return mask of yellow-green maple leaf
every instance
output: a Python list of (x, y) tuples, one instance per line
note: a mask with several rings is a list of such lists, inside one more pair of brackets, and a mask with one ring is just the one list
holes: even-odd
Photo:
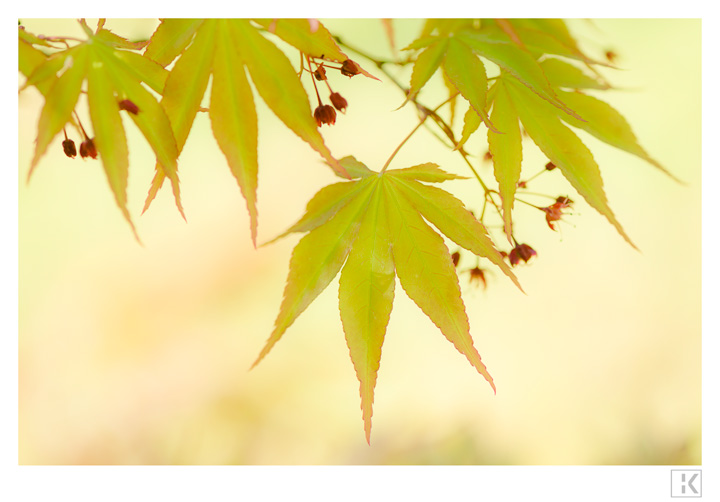
[[(259, 95), (282, 122), (319, 153), (335, 171), (347, 177), (344, 169), (332, 155), (319, 132), (312, 113), (308, 97), (290, 62), (282, 51), (260, 33), (247, 19), (207, 19), (203, 20), (163, 20), (148, 48), (146, 52), (166, 65), (180, 54), (166, 81), (162, 104), (168, 111), (179, 149), (183, 147), (206, 90), (211, 74), (213, 75), (209, 113), (213, 134), (246, 201), (250, 219), (251, 236), (254, 243), (257, 235), (258, 131), (257, 118), (253, 94), (249, 83), (251, 79)], [(164, 177), (159, 171), (153, 180), (145, 205), (146, 210), (162, 185)], [(282, 23), (283, 27), (297, 28), (291, 34), (304, 33), (293, 23)], [(300, 39), (309, 44), (307, 36)]]
[(360, 385), (361, 407), (367, 441), (370, 436), (373, 399), (382, 346), (393, 303), (396, 275), (407, 294), (435, 324), (445, 336), (495, 388), (492, 378), (474, 346), (456, 272), (448, 249), (442, 236), (430, 224), (455, 243), (477, 255), (488, 258), (517, 284), (517, 280), (489, 239), (485, 228), (460, 201), (445, 191), (427, 184), (460, 178), (430, 163), (377, 173), (370, 170), (354, 158), (345, 158), (340, 162), (352, 167), (357, 179), (333, 184), (319, 191), (308, 204), (305, 214), (288, 232), (308, 232), (299, 242), (293, 251), (287, 283), (273, 331), (253, 366), (265, 356), (295, 320), (340, 272), (339, 309), (347, 343)]
[(76, 123), (73, 114), (86, 80), (90, 115), (96, 148), (118, 206), (138, 238), (127, 207), (128, 152), (124, 129), (119, 110), (119, 102), (128, 99), (137, 106), (137, 113), (128, 113), (152, 148), (164, 173), (171, 179), (176, 197), (179, 201), (179, 182), (177, 176), (177, 161), (178, 151), (169, 121), (163, 109), (151, 93), (143, 86), (142, 81), (154, 89), (162, 85), (167, 72), (150, 60), (139, 63), (140, 56), (118, 48), (134, 45), (100, 28), (95, 35), (82, 20), (81, 25), (88, 38), (84, 41), (41, 60), (36, 52), (23, 49), (21, 56), (29, 57), (30, 61), (19, 64), (29, 72), (28, 84), (36, 86), (46, 99), (40, 115), (35, 149), (28, 176), (30, 176), (52, 141), (68, 123)]

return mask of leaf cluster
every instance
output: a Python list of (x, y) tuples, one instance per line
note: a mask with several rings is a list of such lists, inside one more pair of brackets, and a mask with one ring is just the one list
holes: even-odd
[[(305, 232), (292, 253), (287, 282), (275, 326), (255, 365), (264, 357), (298, 317), (339, 273), (339, 307), (343, 329), (360, 385), (361, 407), (368, 442), (371, 428), (372, 407), (382, 347), (395, 295), (395, 277), (407, 294), (495, 389), (494, 382), (473, 343), (457, 276), (458, 253), (450, 254), (446, 239), (480, 259), (489, 261), (520, 287), (510, 267), (537, 255), (534, 249), (517, 241), (513, 227), (513, 207), (527, 181), (521, 181), (524, 135), (528, 136), (548, 159), (547, 170), (556, 168), (589, 205), (606, 217), (629, 244), (634, 245), (609, 206), (599, 167), (591, 152), (575, 131), (582, 130), (610, 145), (632, 154), (673, 176), (641, 147), (625, 118), (609, 104), (590, 94), (612, 89), (598, 68), (613, 68), (612, 62), (595, 60), (583, 53), (564, 22), (557, 19), (428, 19), (417, 37), (389, 62), (379, 60), (339, 42), (319, 21), (304, 19), (163, 19), (149, 41), (131, 42), (105, 29), (102, 19), (94, 31), (80, 19), (86, 40), (40, 37), (19, 29), (19, 71), (27, 77), (24, 87), (34, 86), (45, 98), (38, 125), (38, 135), (28, 177), (59, 133), (72, 126), (97, 150), (118, 207), (135, 232), (127, 207), (128, 147), (121, 114), (126, 112), (154, 151), (157, 162), (144, 210), (148, 208), (167, 177), (183, 217), (177, 161), (198, 113), (207, 111), (215, 138), (247, 204), (253, 243), (257, 237), (258, 131), (256, 100), (258, 96), (288, 128), (307, 143), (343, 181), (324, 187), (309, 201), (304, 215), (280, 237)], [(325, 69), (377, 79), (349, 58), (341, 46), (371, 60), (419, 112), (420, 122), (377, 172), (351, 156), (335, 159), (319, 131), (321, 124), (335, 124), (336, 109), (343, 113), (348, 101), (331, 91)], [(513, 247), (509, 254), (497, 250), (484, 223), (485, 208), (478, 219), (459, 199), (434, 184), (463, 179), (429, 162), (402, 169), (387, 169), (396, 153), (427, 120), (436, 124), (467, 165), (502, 220), (503, 233)], [(490, 189), (477, 172), (463, 146), (484, 124), (497, 189)], [(420, 102), (423, 88), (439, 70), (449, 97), (434, 108)], [(550, 227), (573, 202), (565, 195), (543, 209)], [(75, 109), (83, 93), (86, 97), (93, 136), (88, 135)], [(279, 39), (300, 53), (299, 73), (276, 43)], [(319, 102), (314, 114), (301, 77), (309, 75)], [(467, 103), (461, 132), (452, 131), (457, 102)], [(399, 82), (389, 67), (412, 66), (408, 85)], [(332, 105), (323, 105), (317, 85), (325, 80)], [(394, 49), (392, 20), (383, 21)], [(476, 266), (470, 275), (485, 282), (483, 270)], [(449, 103), (450, 119), (446, 120), (438, 111)], [(209, 108), (200, 107), (209, 88)]]
[[(312, 26), (309, 20), (183, 19), (163, 19), (149, 41), (133, 43), (105, 29), (102, 19), (95, 31), (80, 19), (86, 39), (77, 41), (66, 38), (40, 38), (19, 27), (19, 70), (28, 78), (23, 88), (34, 85), (46, 98), (38, 125), (38, 136), (28, 178), (54, 138), (69, 124), (78, 125), (73, 114), (81, 94), (86, 94), (94, 136), (88, 135), (79, 123), (83, 137), (94, 142), (118, 205), (135, 232), (127, 207), (128, 149), (123, 123), (120, 119), (121, 103), (129, 101), (134, 107), (130, 116), (156, 154), (156, 170), (145, 204), (146, 211), (166, 178), (170, 179), (177, 206), (183, 216), (177, 162), (213, 75), (208, 112), (214, 136), (247, 203), (253, 243), (257, 235), (258, 123), (251, 81), (259, 95), (280, 120), (321, 155), (328, 165), (343, 175), (347, 175), (328, 149), (313, 117), (308, 96), (287, 56), (262, 33), (270, 29), (276, 36), (307, 54), (330, 61), (344, 62), (348, 59), (322, 25)], [(48, 55), (35, 46), (46, 48)], [(174, 62), (171, 71), (165, 68)]]

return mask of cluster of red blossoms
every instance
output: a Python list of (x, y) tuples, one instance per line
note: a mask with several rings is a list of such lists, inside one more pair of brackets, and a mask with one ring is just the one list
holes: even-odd
[[(333, 92), (327, 79), (327, 75), (326, 68), (339, 69), (342, 75), (350, 77), (360, 74), (360, 67), (353, 61), (349, 59), (342, 63), (341, 67), (327, 66), (322, 61), (316, 68), (312, 73), (313, 77), (313, 84), (315, 87), (319, 105), (314, 112), (314, 117), (319, 128), (323, 124), (334, 125), (337, 116), (336, 109), (344, 114), (348, 105), (347, 100), (338, 93)], [(330, 90), (330, 94), (329, 98), (332, 105), (323, 104), (317, 88), (316, 81), (324, 81)], [(307, 57), (308, 65), (312, 62)]]
[[(81, 143), (79, 149), (80, 157), (85, 158), (90, 157), (96, 160), (97, 156), (97, 150), (94, 143), (94, 138), (90, 138), (87, 134), (79, 119), (76, 115), (82, 133), (85, 139)], [(70, 158), (76, 158), (77, 152), (74, 140), (68, 138), (65, 129), (63, 129), (65, 139), (62, 143), (63, 150), (66, 156)], [(129, 99), (124, 99), (118, 103), (119, 108), (135, 115), (137, 115), (139, 111), (138, 106)]]

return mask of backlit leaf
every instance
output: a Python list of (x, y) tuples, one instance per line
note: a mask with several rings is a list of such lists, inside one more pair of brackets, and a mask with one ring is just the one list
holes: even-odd
[(376, 175), (377, 173), (368, 169), (366, 165), (359, 161), (353, 156), (349, 156), (342, 158), (339, 162), (340, 164), (353, 179), (358, 178), (363, 178)]
[[(344, 331), (351, 358), (360, 384), (361, 406), (366, 438), (369, 444), (374, 393), (381, 356), (381, 350), (394, 300), (395, 272), (387, 226), (385, 202), (383, 193), (377, 193), (371, 200), (362, 221), (359, 232), (340, 277), (339, 286), (339, 308)], [(383, 190), (382, 185), (375, 190)]]
[(458, 145), (454, 148), (456, 150), (464, 146), (464, 145), (470, 137), (479, 127), (483, 123), (481, 117), (476, 113), (472, 107), (470, 107), (464, 116), (463, 128), (461, 134), (461, 138), (458, 142)]
[(71, 119), (71, 115), (80, 94), (82, 84), (85, 78), (88, 61), (87, 46), (81, 45), (69, 50), (68, 58), (70, 62), (60, 77), (52, 84), (45, 97), (45, 103), (41, 112), (39, 120), (35, 151), (28, 175), (30, 177), (38, 161), (54, 138), (62, 129), (65, 124)]
[(448, 96), (450, 100), (448, 104), (449, 108), (450, 118), (447, 124), (452, 128), (454, 124), (455, 120), (458, 98), (458, 92), (454, 84), (450, 80), (445, 72), (443, 70), (442, 74), (443, 78), (443, 82), (448, 92)]
[(137, 239), (139, 239), (127, 208), (128, 158), (128, 150), (126, 138), (112, 83), (101, 62), (92, 62), (87, 75), (88, 81), (88, 102), (94, 134), (94, 143), (101, 160), (111, 188), (118, 206), (130, 225)]
[[(478, 256), (486, 257), (496, 264), (517, 284), (517, 280), (494, 247), (484, 227), (460, 201), (448, 193), (419, 181), (439, 182), (458, 178), (429, 163), (407, 168), (374, 173), (354, 181), (336, 183), (320, 190), (308, 204), (305, 215), (283, 235), (296, 231), (310, 231), (293, 250), (287, 284), (274, 330), (253, 366), (263, 358), (297, 317), (333, 279), (342, 268), (339, 289), (339, 303), (342, 323), (353, 364), (360, 383), (361, 406), (366, 437), (369, 441), (374, 393), (382, 346), (393, 302), (395, 273), (408, 295), (494, 388), (494, 384), (473, 343), (455, 268), (443, 237), (429, 226), (425, 219), (450, 239)], [(369, 171), (360, 161), (352, 160)]]
[(517, 184), (520, 178), (522, 158), (522, 137), (516, 112), (502, 80), (497, 85), (491, 118), (501, 133), (500, 135), (488, 129), (488, 140), (489, 150), (492, 155), (495, 177), (498, 182), (499, 193), (502, 200), (504, 227), (507, 238), (511, 242), (512, 230), (512, 211)]
[[(522, 27), (511, 21), (513, 28), (513, 35), (517, 37), (524, 48), (538, 57), (544, 54), (548, 54), (557, 55), (594, 64), (604, 64), (604, 63), (593, 60), (586, 56), (575, 47), (569, 46), (551, 34), (542, 30), (535, 28), (528, 28)], [(511, 41), (512, 37), (498, 28), (490, 27), (485, 30), (486, 33), (499, 41)]]
[(349, 58), (340, 49), (327, 28), (319, 22), (313, 27), (308, 19), (257, 19), (256, 22), (283, 40), (307, 55), (314, 57), (342, 62)]
[(137, 80), (146, 83), (151, 89), (159, 94), (162, 94), (169, 72), (158, 63), (146, 57), (140, 55), (134, 52), (126, 51), (115, 51), (114, 55), (122, 64), (125, 70), (131, 74)]
[[(30, 86), (37, 86), (40, 84), (47, 83), (48, 79), (57, 77), (57, 73), (63, 69), (67, 57), (71, 55), (70, 51), (63, 51), (43, 58), (28, 76), (26, 81), (20, 90), (21, 91)], [(21, 45), (27, 46), (27, 44), (22, 43)], [(48, 83), (47, 85), (52, 85)]]
[(142, 49), (148, 44), (148, 40), (132, 42), (104, 28), (100, 28), (94, 35), (94, 38), (102, 41), (114, 47), (123, 49), (138, 50)]
[(155, 61), (164, 67), (174, 60), (190, 42), (193, 36), (203, 21), (202, 19), (162, 19), (160, 24), (152, 36), (150, 42), (146, 48), (144, 56)]
[(427, 19), (422, 31), (421, 36), (425, 36), (435, 32), (441, 36), (446, 36), (460, 30), (469, 28), (473, 25), (474, 21), (473, 19), (465, 18), (440, 18), (438, 19)]
[(564, 121), (573, 126), (583, 129), (604, 142), (644, 159), (677, 181), (681, 181), (647, 154), (647, 153), (639, 144), (636, 137), (627, 121), (620, 113), (607, 103), (591, 96), (577, 92), (568, 92), (560, 91), (559, 96), (581, 115), (586, 120), (582, 122), (569, 117), (560, 116)]
[[(548, 58), (543, 60), (540, 64), (544, 72), (552, 86), (557, 87), (576, 89), (598, 89), (602, 90), (610, 88), (609, 85), (585, 74), (582, 70), (571, 64), (556, 58)], [(582, 112), (578, 113), (582, 116)]]
[(492, 243), (485, 228), (469, 210), (465, 208), (462, 202), (447, 192), (436, 187), (424, 184), (412, 179), (395, 177), (395, 171), (387, 171), (386, 176), (393, 181), (393, 185), (403, 196), (425, 219), (431, 223), (442, 233), (455, 243), (479, 256), (487, 258), (496, 265), (521, 289), (519, 282)]
[[(36, 49), (30, 44), (20, 39), (18, 42), (18, 57), (19, 71), (27, 78), (29, 78), (35, 70), (47, 60), (47, 56), (40, 50)], [(42, 95), (46, 94), (41, 90)]]
[(498, 42), (479, 32), (467, 31), (462, 31), (457, 36), (480, 55), (488, 59), (513, 76), (541, 97), (568, 114), (578, 117), (576, 113), (559, 100), (538, 63), (530, 54), (511, 43), (504, 43)]
[(258, 178), (257, 143), (258, 139), (257, 118), (251, 89), (228, 26), (226, 22), (220, 21), (217, 27), (215, 57), (213, 67), (213, 80), (209, 114), (213, 133), (228, 162), (231, 170), (236, 179), (246, 201), (250, 219), (251, 236), (254, 244), (257, 236), (257, 216), (256, 197)]
[[(178, 152), (182, 151), (207, 88), (213, 63), (215, 46), (215, 21), (210, 20), (200, 24), (191, 45), (179, 56), (166, 80), (161, 104), (166, 111), (177, 144)], [(164, 175), (160, 167), (156, 165), (156, 174), (152, 182), (145, 204), (143, 212), (147, 210), (150, 204), (163, 184)], [(176, 204), (182, 215), (183, 209), (176, 197)]]
[(302, 238), (293, 251), (290, 263), (290, 268), (281, 306), (273, 331), (253, 366), (258, 364), (294, 321), (327, 286), (339, 272), (359, 231), (360, 223), (367, 207), (367, 202), (373, 190), (365, 190), (339, 211), (323, 225), (317, 227)]
[(149, 91), (145, 89), (135, 77), (125, 69), (125, 65), (115, 58), (114, 52), (98, 44), (93, 46), (97, 55), (106, 71), (111, 77), (114, 85), (122, 94), (126, 98), (132, 101), (140, 109), (137, 114), (130, 113), (128, 114), (141, 132), (154, 152), (165, 174), (172, 182), (176, 200), (179, 204), (179, 181), (177, 173), (177, 158), (179, 154), (169, 120), (163, 108)]
[(180, 55), (167, 78), (161, 102), (166, 111), (171, 123), (179, 151), (182, 151), (207, 88), (214, 58), (216, 26), (215, 21), (210, 20), (203, 23), (198, 27), (196, 35), (191, 45)]
[(412, 42), (402, 49), (403, 51), (424, 49), (425, 48), (439, 40), (442, 38), (434, 35), (429, 35), (425, 36), (421, 36)]
[(435, 163), (425, 163), (407, 168), (391, 170), (392, 176), (396, 178), (405, 179), (410, 179), (428, 182), (441, 182), (458, 179), (468, 179), (465, 177), (453, 174), (442, 170)]
[(576, 41), (568, 29), (566, 24), (562, 19), (552, 18), (534, 18), (532, 19), (511, 19), (510, 21), (515, 27), (540, 31), (554, 38), (565, 46), (570, 48), (576, 52), (580, 52)]
[(265, 38), (245, 20), (232, 20), (231, 28), (242, 58), (249, 70), (256, 89), (268, 106), (286, 125), (324, 157), (327, 163), (335, 170), (347, 177), (345, 171), (331, 154), (317, 128), (307, 95), (291, 64), (281, 50)]
[(392, 184), (386, 182), (385, 187), (388, 221), (388, 229), (392, 244), (391, 248), (396, 271), (400, 283), (407, 294), (433, 322), (453, 345), (465, 356), (481, 375), (495, 388), (493, 381), (474, 346), (469, 330), (469, 323), (461, 296), (458, 280), (450, 254), (441, 236), (434, 232), (411, 205)]
[(341, 209), (357, 196), (372, 180), (362, 180), (354, 183), (342, 182), (329, 185), (318, 191), (315, 195), (308, 203), (304, 214), (299, 221), (282, 234), (265, 244), (266, 245), (271, 243), (294, 232), (308, 232), (325, 223), (337, 213)]
[(486, 100), (488, 83), (485, 68), (482, 62), (468, 46), (454, 38), (449, 40), (443, 62), (443, 66), (445, 73), (460, 94), (469, 102), (471, 107), (483, 120), (489, 129), (496, 130), (486, 114)]
[(557, 166), (572, 185), (587, 202), (610, 221), (629, 244), (635, 247), (608, 205), (599, 168), (590, 151), (570, 129), (562, 123), (549, 104), (528, 91), (526, 87), (507, 78), (506, 87), (513, 101), (516, 110), (525, 129), (543, 153)]
[(407, 100), (413, 99), (419, 91), (428, 81), (439, 67), (444, 57), (448, 42), (448, 38), (440, 38), (426, 48), (419, 54), (413, 67), (413, 71), (411, 76), (409, 94)]
[(46, 40), (41, 38), (34, 34), (27, 31), (24, 26), (18, 26), (18, 30), (19, 40), (31, 46), (34, 45), (39, 45), (47, 47), (55, 47)]

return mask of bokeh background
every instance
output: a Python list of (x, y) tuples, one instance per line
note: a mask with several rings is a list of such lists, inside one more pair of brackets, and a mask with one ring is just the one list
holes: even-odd
[[(245, 203), (213, 138), (206, 115), (200, 113), (179, 161), (187, 223), (179, 216), (166, 186), (146, 214), (139, 216), (153, 173), (154, 155), (129, 120), (127, 124), (131, 158), (129, 206), (144, 245), (139, 246), (115, 204), (99, 162), (65, 158), (58, 138), (26, 184), (42, 97), (32, 89), (19, 94), (19, 460), (20, 464), (699, 464), (701, 460), (701, 156), (701, 21), (689, 19), (571, 20), (570, 26), (586, 53), (599, 58), (609, 48), (618, 54), (618, 69), (602, 72), (619, 89), (596, 94), (624, 113), (645, 149), (687, 184), (681, 186), (645, 162), (581, 134), (601, 167), (611, 207), (641, 252), (631, 249), (604, 218), (582, 202), (558, 173), (547, 173), (531, 185), (536, 192), (567, 194), (578, 202), (557, 233), (549, 230), (540, 211), (518, 205), (516, 236), (538, 250), (538, 259), (516, 270), (527, 296), (499, 273), (491, 273), (487, 290), (468, 285), (466, 273), (460, 277), (475, 344), (497, 383), (497, 395), (399, 288), (384, 345), (375, 402), (371, 446), (364, 439), (356, 379), (337, 312), (337, 280), (304, 312), (260, 365), (248, 371), (271, 331), (281, 298), (295, 236), (256, 250), (251, 244)], [(312, 149), (295, 136), (258, 100), (260, 131), (259, 241), (267, 241), (295, 222), (316, 190), (337, 180)], [(404, 96), (390, 83), (332, 75), (332, 86), (349, 101), (348, 113), (321, 131), (335, 156), (354, 155), (376, 170), (417, 122), (411, 105), (396, 111)], [(351, 19), (323, 21), (346, 41), (382, 58), (392, 53), (380, 20)], [(420, 132), (399, 152), (393, 168), (432, 160), (453, 173), (468, 174), (464, 163), (426, 132)], [(22, 19), (29, 32), (53, 35), (81, 35), (76, 21)], [(106, 26), (131, 39), (149, 37), (157, 20), (108, 20)], [(480, 210), (482, 191), (469, 181), (444, 184), (472, 208)], [(467, 145), (484, 179), (492, 181), (491, 166), (480, 161), (488, 145), (480, 132)], [(419, 34), (420, 20), (399, 20), (394, 23), (398, 49)], [(535, 173), (547, 161), (529, 140), (524, 151), (524, 178)], [(442, 81), (436, 76), (419, 97), (431, 107), (444, 99)], [(379, 74), (366, 59), (356, 58), (367, 70)], [(466, 256), (460, 269), (475, 266)]]

